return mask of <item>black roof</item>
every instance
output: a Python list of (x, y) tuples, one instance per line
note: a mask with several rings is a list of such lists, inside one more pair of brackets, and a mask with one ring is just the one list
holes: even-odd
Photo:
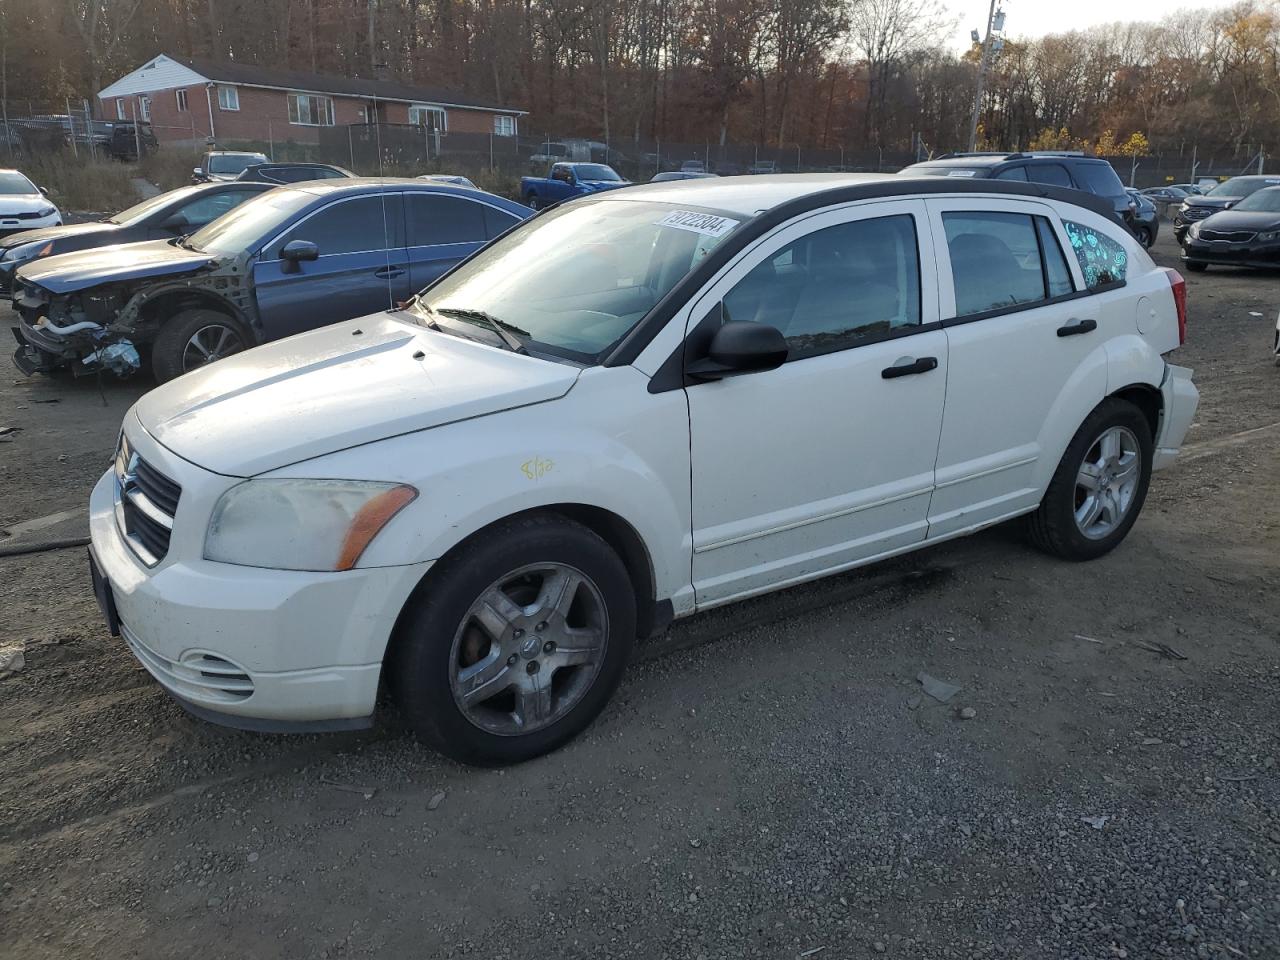
[(364, 98), (426, 103), (465, 107), (523, 115), (523, 110), (494, 104), (487, 100), (440, 88), (409, 85), (398, 81), (360, 78), (282, 69), (232, 61), (222, 61), (200, 58), (191, 58), (178, 61), (210, 80), (233, 84), (261, 86)]
[(1050, 153), (1022, 152), (1003, 153), (948, 154), (931, 159), (919, 161), (918, 165), (929, 165), (967, 167), (993, 166), (1011, 161), (1026, 161), (1030, 160), (1050, 162), (1070, 161), (1075, 162), (1085, 161), (1099, 163), (1107, 163), (1106, 159), (1068, 152)]

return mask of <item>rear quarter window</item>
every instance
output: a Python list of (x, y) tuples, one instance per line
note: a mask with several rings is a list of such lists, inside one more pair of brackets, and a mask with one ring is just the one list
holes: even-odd
[(1064, 219), (1063, 224), (1088, 288), (1093, 289), (1124, 282), (1127, 272), (1128, 254), (1124, 244), (1098, 229)]
[(1104, 196), (1116, 196), (1124, 193), (1124, 186), (1110, 164), (1096, 163), (1083, 163), (1075, 165), (1073, 172), (1083, 188), (1097, 195)]

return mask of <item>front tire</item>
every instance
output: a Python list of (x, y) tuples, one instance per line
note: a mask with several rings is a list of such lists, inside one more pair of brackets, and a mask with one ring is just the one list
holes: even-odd
[(1065, 452), (1038, 509), (1029, 517), (1029, 533), (1035, 546), (1068, 560), (1091, 560), (1109, 553), (1125, 538), (1141, 511), (1148, 490), (1153, 453), (1153, 442), (1145, 415), (1133, 404), (1117, 398), (1107, 398), (1086, 418)]
[(483, 766), (522, 762), (557, 748), (586, 728), (602, 710), (620, 681), (636, 634), (636, 597), (624, 564), (610, 546), (591, 530), (557, 514), (536, 514), (508, 520), (479, 536), (461, 552), (438, 565), (407, 605), (396, 631), (387, 680), (406, 720), (420, 739), (456, 760)]
[(537, 195), (530, 195), (527, 199), (527, 204), (529, 208), (535, 211), (542, 209), (542, 205), (540, 199)]
[(199, 308), (181, 311), (164, 323), (152, 347), (152, 368), (156, 381), (164, 383), (190, 371), (246, 349), (251, 345), (251, 340), (243, 325), (229, 315), (210, 309)]
[(1184, 264), (1189, 271), (1198, 273), (1207, 271), (1208, 264), (1204, 262), (1193, 261), (1189, 260), (1184, 260)]
[(1144, 249), (1150, 249), (1154, 243), (1154, 238), (1150, 228), (1143, 226), (1138, 229), (1138, 238)]

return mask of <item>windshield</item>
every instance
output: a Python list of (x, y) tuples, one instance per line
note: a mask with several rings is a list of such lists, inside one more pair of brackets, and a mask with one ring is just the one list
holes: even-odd
[(458, 326), (449, 311), (487, 314), (528, 340), (532, 349), (591, 363), (625, 335), (741, 221), (741, 216), (665, 203), (607, 200), (594, 203), (574, 203), (540, 216), (496, 242), (423, 293), (420, 301), (434, 313), (426, 319), (446, 318), (444, 325)]
[(1236, 204), (1234, 210), (1238, 211), (1280, 213), (1280, 186), (1257, 190)]
[(610, 167), (600, 164), (577, 164), (574, 168), (576, 175), (580, 180), (593, 181), (618, 181), (622, 178)]
[(215, 154), (209, 158), (209, 173), (222, 174), (239, 174), (250, 165), (269, 162), (263, 154)]
[(205, 252), (231, 256), (256, 249), (258, 242), (266, 239), (284, 226), (294, 214), (316, 200), (315, 196), (307, 192), (280, 187), (268, 191), (244, 202), (187, 238), (186, 246)]
[(189, 187), (160, 194), (143, 201), (108, 218), (107, 222), (118, 224), (129, 224), (140, 220), (145, 217), (179, 199), (197, 191), (198, 187)]
[(1263, 188), (1280, 185), (1280, 179), (1254, 178), (1237, 177), (1215, 186), (1205, 196), (1240, 197), (1246, 197)]
[(23, 175), (13, 171), (0, 172), (0, 195), (31, 195), (39, 192), (32, 182)]

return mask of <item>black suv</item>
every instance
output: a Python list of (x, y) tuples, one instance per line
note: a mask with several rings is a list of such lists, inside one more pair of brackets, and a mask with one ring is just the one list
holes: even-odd
[(1241, 200), (1262, 189), (1280, 186), (1280, 176), (1244, 175), (1231, 178), (1215, 186), (1202, 196), (1187, 196), (1173, 215), (1173, 229), (1175, 238), (1179, 244), (1183, 243), (1192, 223), (1205, 219), (1212, 215), (1231, 208)]
[(1133, 231), (1136, 206), (1112, 166), (1107, 161), (1075, 152), (1028, 152), (1024, 153), (951, 153), (904, 168), (900, 173), (907, 176), (937, 176), (970, 179), (981, 178), (1035, 182), (1049, 185), (1072, 188), (1093, 194), (1111, 202), (1118, 218)]

